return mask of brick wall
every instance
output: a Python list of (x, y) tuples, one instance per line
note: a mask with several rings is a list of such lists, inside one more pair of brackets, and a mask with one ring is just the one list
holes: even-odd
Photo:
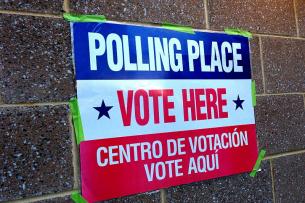
[(26, 0), (1, 0), (0, 6), (0, 201), (25, 202), (71, 202), (69, 195), (74, 191), (80, 191), (79, 174), (78, 149), (75, 143), (68, 104), (69, 98), (76, 95), (71, 52), (69, 23), (63, 20), (62, 15), (63, 11), (71, 11), (80, 13), (103, 14), (109, 19), (120, 21), (131, 21), (160, 23), (166, 21), (209, 30), (222, 30), (227, 27), (236, 27), (251, 31), (254, 35), (251, 44), (253, 75), (257, 85), (257, 97), (256, 116), (259, 147), (267, 149), (267, 156), (262, 164), (262, 171), (253, 179), (247, 174), (243, 174), (185, 185), (113, 200), (107, 202), (305, 202), (305, 50), (305, 0), (150, 0), (113, 1), (103, 0), (72, 0), (68, 1)]

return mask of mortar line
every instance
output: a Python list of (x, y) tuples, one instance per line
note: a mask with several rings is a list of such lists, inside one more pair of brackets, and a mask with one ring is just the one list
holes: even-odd
[(270, 161), (270, 171), (271, 175), (272, 187), (273, 201), (273, 203), (277, 202), (275, 200), (275, 187), (274, 178), (273, 169), (273, 165), (272, 160), (268, 160)]
[[(162, 25), (157, 23), (143, 22), (127, 21), (121, 20), (123, 21), (107, 20), (107, 22), (126, 24), (135, 25), (145, 26), (154, 27), (159, 27)], [(256, 33), (252, 33), (253, 36), (262, 37), (270, 37), (281, 38), (290, 39), (305, 40), (305, 37), (288, 36), (278, 35), (268, 34)], [(224, 30), (211, 30), (210, 28), (202, 29), (193, 28), (194, 31), (208, 31), (214, 33), (225, 33)]]
[(261, 68), (262, 74), (263, 90), (264, 94), (266, 93), (266, 89), (265, 76), (264, 66), (263, 55), (263, 48), (262, 43), (262, 39), (259, 35), (259, 40), (260, 56)]
[(167, 203), (166, 193), (166, 189), (160, 189), (160, 191), (161, 203)]
[(70, 0), (64, 0), (63, 3), (63, 10), (68, 13), (70, 12)]
[(0, 14), (4, 14), (17, 15), (30, 16), (39, 17), (56, 18), (61, 19), (62, 17), (62, 15), (58, 14), (59, 15), (53, 14), (38, 13), (30, 12), (15, 11), (11, 10), (0, 10)]
[(205, 17), (206, 21), (206, 29), (209, 29), (210, 27), (209, 23), (208, 10), (208, 5), (207, 0), (203, 0), (204, 2)]
[(73, 123), (71, 114), (69, 114), (69, 121), (71, 133), (72, 139), (71, 137), (72, 143), (72, 161), (74, 177), (74, 189), (79, 189), (80, 187), (80, 181), (79, 183), (80, 177), (79, 160), (79, 153), (76, 141), (74, 127), (73, 128)]
[(296, 4), (296, 0), (293, 0), (294, 12), (295, 16), (296, 26), (297, 35), (299, 38), (299, 29), (298, 20), (297, 11)]
[(304, 37), (292, 36), (290, 36), (276, 35), (270, 34), (254, 33), (251, 34), (254, 36), (269, 37), (279, 38), (290, 39), (305, 40), (305, 39)]
[(303, 96), (304, 106), (304, 110), (305, 108), (305, 93)]
[(305, 153), (305, 149), (301, 149), (303, 150), (299, 150), (290, 152), (285, 152), (280, 154), (270, 155), (265, 157), (264, 160), (269, 160), (283, 157), (287, 156), (296, 155), (300, 154)]
[(10, 104), (0, 104), (0, 108), (13, 107), (29, 107), (44, 106), (52, 106), (63, 105), (67, 105), (70, 103), (66, 102), (46, 102), (44, 103), (26, 103)]
[(305, 93), (297, 92), (294, 92), (290, 93), (274, 93), (262, 94), (258, 94), (255, 96), (279, 96), (294, 95), (302, 95)]
[(70, 195), (74, 192), (80, 192), (77, 190), (69, 190), (71, 191), (67, 191), (53, 194), (48, 194), (36, 197), (23, 198), (18, 200), (7, 201), (7, 203), (23, 203), (25, 202), (30, 203), (38, 201), (46, 200), (54, 198), (63, 197), (68, 196), (66, 195)]

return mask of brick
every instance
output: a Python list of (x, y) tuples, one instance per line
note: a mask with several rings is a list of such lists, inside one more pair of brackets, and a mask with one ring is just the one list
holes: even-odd
[(68, 107), (65, 105), (61, 106), (47, 106), (25, 107), (0, 107), (0, 136), (1, 134), (0, 145), (0, 201), (5, 201), (18, 199), (26, 197), (31, 197), (58, 192), (61, 192), (73, 189), (72, 143), (68, 117)]
[(305, 130), (305, 114), (303, 96), (301, 95), (284, 95), (280, 96), (263, 96), (257, 97), (257, 105), (255, 109), (256, 117), (257, 135), (259, 139), (259, 144), (260, 148), (266, 147), (267, 154), (275, 154), (303, 149), (305, 149), (305, 138), (304, 134)]
[(72, 53), (71, 46), (69, 23), (61, 19), (56, 19), (37, 17), (10, 15), (2, 14), (0, 17), (0, 56), (1, 60), (0, 65), (0, 97), (3, 103), (44, 102), (66, 101), (70, 98), (75, 95), (73, 76), (73, 68), (71, 54)]
[(167, 21), (171, 23), (175, 23), (185, 25), (189, 25), (198, 28), (205, 28), (204, 9), (204, 1), (200, 0), (164, 0), (166, 1), (156, 0), (152, 1), (148, 0), (141, 0), (123, 1), (125, 2), (118, 1), (96, 0), (97, 1), (83, 0), (71, 0), (70, 6), (72, 11), (80, 13), (101, 14), (105, 15), (109, 19), (120, 21), (127, 21), (146, 22), (161, 23)]
[(252, 79), (255, 80), (256, 84), (256, 93), (259, 94), (263, 93), (264, 92), (263, 85), (263, 81), (261, 63), (260, 56), (260, 52), (259, 37), (254, 37), (254, 38), (250, 40), (251, 57), (252, 73)]
[(130, 196), (123, 197), (115, 199), (104, 201), (99, 202), (101, 203), (158, 203), (161, 201), (160, 198), (160, 192), (158, 191), (151, 193), (146, 193)]
[(271, 0), (267, 1), (263, 0), (225, 0), (227, 1), (219, 0), (208, 0), (208, 6), (210, 26), (211, 29), (222, 30), (228, 27), (241, 28), (253, 32), (258, 33), (275, 34), (295, 36), (296, 34), (296, 28), (294, 10), (293, 1), (289, 0)]
[(241, 202), (272, 202), (272, 187), (270, 170), (270, 166), (269, 162), (265, 161), (261, 164), (262, 168), (262, 171), (257, 173), (257, 175), (255, 178), (251, 178), (248, 173), (231, 176), (200, 182), (169, 188), (167, 192), (167, 199), (169, 203), (176, 202)]
[(305, 37), (305, 4), (304, 0), (295, 0), (296, 2), (296, 10), (298, 21), (299, 32), (300, 36)]
[(62, 11), (63, 0), (52, 1), (40, 0), (3, 0), (1, 1), (0, 2), (0, 9), (3, 10), (23, 11), (30, 12), (42, 13), (57, 14), (61, 13)]
[(304, 171), (305, 167), (305, 154), (303, 154), (288, 156), (272, 160), (273, 168), (274, 179), (275, 195), (275, 202), (305, 202), (305, 189), (304, 185), (305, 181), (305, 175)]
[(276, 93), (299, 92), (305, 92), (305, 62), (304, 64), (305, 56), (305, 40), (304, 40), (277, 38), (262, 37), (262, 44), (265, 76), (266, 88), (266, 93)]
[(33, 202), (35, 203), (74, 203), (74, 201), (69, 197), (71, 196), (67, 196), (63, 197), (59, 197), (50, 199), (43, 200)]

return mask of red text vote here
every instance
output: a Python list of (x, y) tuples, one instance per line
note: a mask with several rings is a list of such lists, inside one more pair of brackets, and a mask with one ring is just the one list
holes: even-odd
[(171, 123), (176, 121), (175, 107), (176, 108), (175, 102), (182, 102), (182, 109), (184, 121), (195, 120), (204, 120), (213, 119), (228, 118), (228, 113), (223, 109), (227, 105), (227, 101), (225, 98), (226, 92), (226, 88), (197, 88), (195, 89), (181, 89), (181, 92), (175, 94), (180, 94), (181, 98), (180, 100), (173, 100), (174, 95), (175, 93), (173, 89), (156, 89), (146, 90), (142, 89), (134, 90), (117, 90), (117, 94), (123, 125), (128, 126), (132, 125), (132, 117), (134, 116), (137, 124), (141, 126), (147, 125), (151, 118), (155, 124), (164, 123)]

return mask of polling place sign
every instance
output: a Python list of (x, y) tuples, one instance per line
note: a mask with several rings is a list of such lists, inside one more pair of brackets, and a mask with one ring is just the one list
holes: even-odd
[(72, 23), (72, 40), (77, 83), (77, 94), (84, 135), (84, 140), (80, 144), (81, 177), (82, 195), (88, 202), (92, 202), (159, 189), (182, 184), (251, 171), (257, 158), (257, 146), (254, 113), (251, 90), (251, 73), (248, 37), (198, 31), (193, 34), (179, 32), (158, 27), (143, 26), (114, 23)]

